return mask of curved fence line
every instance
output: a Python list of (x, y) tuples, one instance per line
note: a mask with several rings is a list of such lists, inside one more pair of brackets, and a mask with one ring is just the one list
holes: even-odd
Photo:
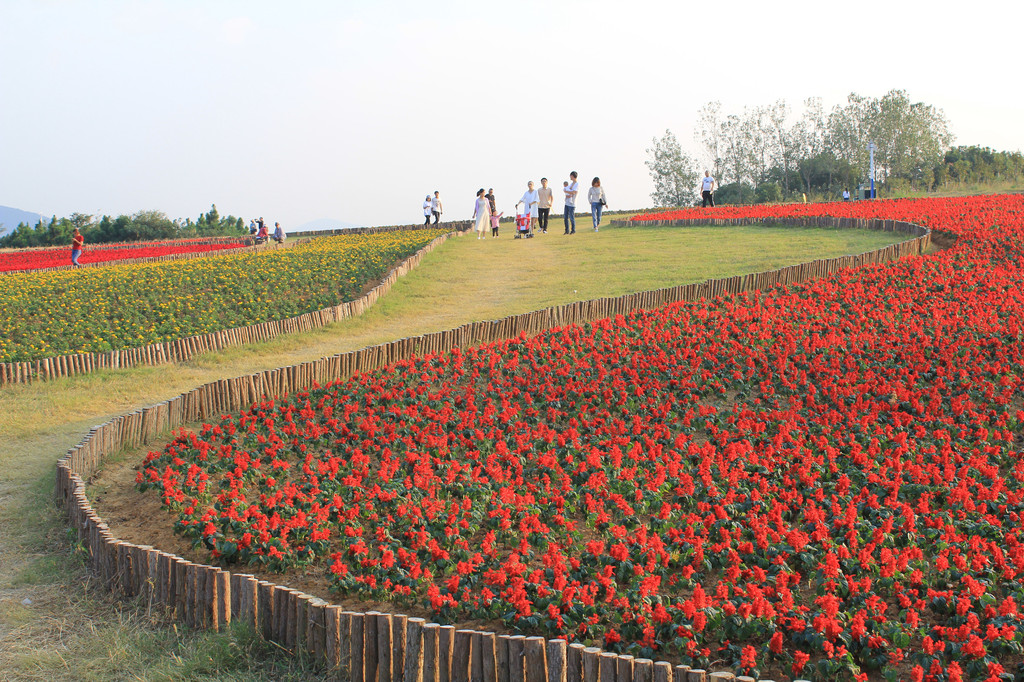
[[(126, 414), (95, 427), (57, 464), (55, 494), (88, 554), (88, 565), (104, 585), (128, 598), (141, 598), (187, 626), (221, 630), (234, 620), (242, 622), (293, 653), (307, 652), (315, 662), (354, 682), (698, 682), (734, 680), (757, 681), (724, 672), (714, 672), (608, 652), (559, 639), (501, 635), (429, 623), (425, 619), (378, 612), (357, 613), (283, 585), (188, 560), (158, 549), (118, 540), (88, 502), (86, 486), (106, 455), (152, 442), (172, 428), (245, 408), (265, 396), (281, 395), (375, 369), (401, 359), (540, 332), (558, 326), (586, 322), (679, 301), (690, 301), (824, 277), (845, 269), (923, 253), (930, 242), (930, 230), (917, 225), (892, 221), (818, 218), (771, 221), (796, 226), (829, 226), (906, 232), (915, 238), (861, 255), (813, 261), (768, 272), (737, 276), (617, 297), (578, 302), (496, 320), (471, 323), (455, 329), (390, 342), (305, 363), (208, 383), (167, 401)], [(715, 224), (753, 224), (761, 221), (737, 220)], [(671, 225), (708, 224), (704, 221), (677, 221)]]
[[(102, 369), (126, 368), (139, 365), (156, 365), (187, 360), (200, 353), (267, 340), (280, 335), (322, 327), (346, 318), (360, 315), (390, 289), (397, 279), (416, 267), (425, 255), (457, 232), (453, 232), (437, 238), (395, 267), (368, 293), (355, 300), (293, 317), (196, 335), (134, 348), (86, 353), (75, 353), (29, 361), (0, 363), (0, 388), (9, 384), (20, 384), (49, 379), (79, 375)], [(351, 230), (348, 234), (371, 234), (412, 229), (419, 229), (419, 225), (381, 228), (358, 228)], [(448, 223), (456, 231), (468, 229), (470, 222)], [(294, 246), (309, 240), (301, 237), (289, 245)], [(226, 255), (220, 251), (202, 257)]]

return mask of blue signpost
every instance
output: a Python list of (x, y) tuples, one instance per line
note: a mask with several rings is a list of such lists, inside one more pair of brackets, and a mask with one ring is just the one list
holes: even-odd
[(868, 144), (869, 157), (870, 161), (870, 198), (876, 198), (875, 178), (874, 152), (876, 148), (875, 142), (871, 141)]

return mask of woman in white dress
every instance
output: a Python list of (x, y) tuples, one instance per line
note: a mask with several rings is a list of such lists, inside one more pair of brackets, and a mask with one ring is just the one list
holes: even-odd
[(485, 190), (481, 188), (477, 191), (474, 215), (473, 213), (474, 227), (478, 235), (478, 239), (484, 239), (486, 230), (490, 228), (490, 218), (491, 214), (489, 201), (485, 195)]

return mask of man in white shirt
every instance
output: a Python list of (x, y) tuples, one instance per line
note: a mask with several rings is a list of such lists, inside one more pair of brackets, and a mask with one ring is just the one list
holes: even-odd
[(538, 207), (539, 227), (544, 234), (547, 234), (548, 221), (551, 208), (553, 201), (553, 192), (548, 186), (548, 178), (541, 178), (541, 188), (537, 190), (539, 199)]
[(851, 197), (849, 190), (845, 189), (844, 188), (842, 195), (844, 203), (850, 201), (850, 195)]
[(710, 202), (711, 207), (715, 206), (713, 194), (717, 187), (716, 179), (710, 176), (710, 172), (706, 170), (704, 178), (701, 181), (702, 207), (707, 207)]
[(431, 201), (431, 211), (434, 218), (434, 224), (437, 225), (440, 217), (443, 212), (441, 200), (439, 198), (439, 192), (435, 190), (433, 199)]
[(563, 218), (565, 230), (563, 234), (575, 234), (575, 200), (578, 192), (577, 171), (570, 172), (570, 179), (568, 183), (563, 185), (563, 191), (565, 194), (565, 207)]

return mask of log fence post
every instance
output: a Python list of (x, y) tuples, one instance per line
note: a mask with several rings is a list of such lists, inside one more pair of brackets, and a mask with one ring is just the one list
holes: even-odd
[(497, 654), (496, 645), (497, 639), (494, 633), (490, 632), (481, 632), (480, 637), (481, 659), (481, 675), (480, 682), (498, 682), (499, 676), (497, 670)]
[(553, 639), (548, 641), (546, 646), (547, 666), (547, 682), (567, 682), (567, 642), (563, 639)]
[(652, 682), (653, 678), (654, 663), (651, 659), (641, 658), (634, 661), (632, 678), (632, 682)]
[(423, 682), (423, 627), (426, 621), (421, 618), (409, 618), (406, 627), (406, 644), (404, 656), (403, 682)]
[(637, 680), (635, 676), (637, 660), (631, 655), (618, 655), (616, 661), (616, 671), (615, 678), (616, 682), (650, 682), (646, 681)]
[(377, 682), (393, 682), (393, 667), (392, 624), (393, 616), (389, 613), (381, 613), (376, 616), (377, 624)]
[(511, 667), (509, 663), (509, 641), (512, 637), (508, 635), (499, 635), (496, 639), (496, 673), (498, 678), (498, 682), (511, 682)]
[(582, 656), (586, 646), (577, 642), (569, 644), (567, 651), (566, 676), (566, 682), (582, 682), (583, 676)]
[(472, 656), (472, 640), (473, 630), (461, 629), (455, 632), (452, 651), (450, 678), (451, 682), (469, 682), (470, 669)]
[(328, 603), (324, 610), (324, 662), (328, 670), (340, 672), (341, 664), (341, 646), (342, 642), (341, 631), (341, 619), (342, 607)]
[(443, 625), (439, 627), (439, 665), (438, 672), (439, 682), (451, 682), (451, 669), (455, 631), (455, 626)]
[(349, 666), (351, 682), (374, 682), (374, 680), (368, 680), (365, 674), (364, 649), (364, 642), (366, 638), (364, 627), (366, 619), (362, 613), (351, 613), (350, 660)]
[(379, 663), (378, 638), (378, 630), (379, 622), (377, 617), (382, 614), (376, 611), (370, 611), (365, 614), (363, 621), (364, 634), (363, 647), (363, 666), (365, 682), (377, 682), (377, 672)]
[(601, 675), (600, 658), (601, 650), (596, 647), (586, 647), (582, 653), (582, 658), (583, 682), (601, 682)]
[(654, 662), (653, 678), (654, 682), (673, 682), (672, 677), (672, 666), (670, 663), (663, 661)]
[(537, 636), (525, 638), (524, 645), (524, 674), (525, 682), (546, 682), (548, 670), (546, 655), (546, 642), (545, 638)]
[(439, 682), (440, 674), (440, 653), (439, 649), (440, 635), (439, 633), (440, 627), (437, 623), (426, 623), (423, 627), (423, 671), (422, 676), (423, 682)]
[(408, 616), (397, 614), (392, 615), (392, 632), (391, 636), (392, 658), (392, 680), (399, 682), (404, 679), (405, 661), (405, 657), (407, 649), (407, 636)]
[(526, 638), (521, 635), (515, 635), (508, 638), (508, 658), (509, 682), (525, 682), (524, 655), (524, 643)]
[(617, 681), (618, 656), (615, 653), (603, 651), (599, 656), (600, 678), (601, 682), (608, 682)]

